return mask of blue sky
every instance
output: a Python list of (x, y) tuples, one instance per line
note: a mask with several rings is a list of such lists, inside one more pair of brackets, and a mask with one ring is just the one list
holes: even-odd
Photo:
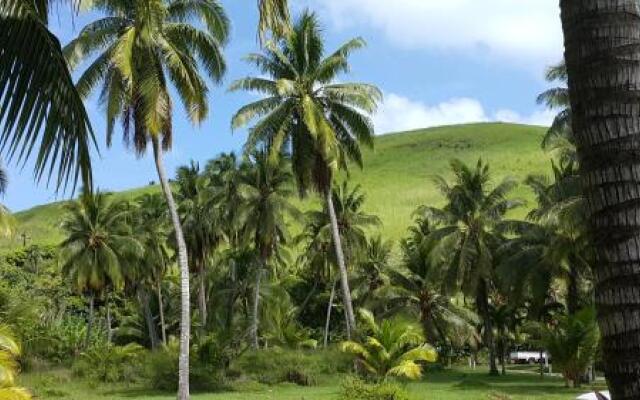
[[(294, 16), (306, 7), (319, 12), (329, 51), (353, 37), (362, 36), (369, 46), (352, 56), (352, 74), (342, 78), (376, 84), (385, 94), (385, 102), (374, 118), (378, 133), (457, 123), (495, 120), (546, 125), (554, 114), (536, 105), (534, 97), (548, 86), (543, 79), (544, 68), (562, 59), (562, 41), (557, 0), (291, 0)], [(210, 118), (198, 127), (191, 126), (176, 101), (174, 124), (174, 149), (166, 157), (167, 168), (172, 175), (177, 167), (194, 159), (202, 163), (224, 151), (239, 150), (246, 136), (244, 131), (230, 132), (230, 117), (242, 105), (256, 98), (252, 95), (225, 92), (230, 82), (253, 72), (242, 60), (243, 55), (257, 50), (255, 0), (221, 0), (232, 22), (232, 38), (225, 51), (229, 71), (222, 86), (212, 88), (210, 96)], [(137, 158), (116, 140), (111, 150), (104, 146), (105, 114), (93, 98), (86, 104), (100, 145), (100, 155), (94, 156), (94, 174), (98, 186), (106, 190), (119, 190), (141, 186), (157, 179), (151, 157)], [(8, 164), (10, 186), (3, 203), (14, 211), (70, 197), (58, 194), (44, 184), (34, 184), (30, 163), (23, 169)], [(72, 16), (61, 6), (52, 20), (52, 28), (65, 44), (95, 15)]]

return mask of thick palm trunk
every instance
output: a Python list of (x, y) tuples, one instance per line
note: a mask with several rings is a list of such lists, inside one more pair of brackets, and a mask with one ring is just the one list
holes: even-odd
[(325, 326), (324, 339), (324, 348), (326, 349), (328, 346), (329, 333), (331, 316), (333, 305), (337, 280), (334, 280), (331, 290), (328, 304), (327, 309)]
[(152, 136), (155, 163), (162, 189), (168, 205), (177, 243), (178, 255), (178, 263), (180, 270), (181, 304), (180, 337), (179, 370), (179, 384), (177, 396), (177, 400), (188, 400), (190, 396), (189, 393), (189, 353), (190, 331), (190, 293), (189, 272), (186, 245), (175, 201), (165, 173), (162, 156), (162, 149), (158, 138)]
[(162, 291), (161, 282), (159, 279), (156, 285), (156, 292), (158, 304), (160, 321), (161, 332), (161, 336), (163, 345), (167, 345), (166, 331), (166, 327), (164, 313), (164, 305)]
[(94, 311), (95, 295), (91, 292), (89, 299), (89, 312), (87, 324), (87, 328), (86, 332), (84, 348), (87, 349), (89, 348), (91, 338), (92, 330), (94, 319)]
[(490, 370), (490, 375), (497, 375), (499, 374), (496, 362), (496, 349), (491, 318), (490, 315), (488, 299), (488, 291), (487, 284), (484, 278), (480, 278), (478, 285), (478, 292), (477, 299), (479, 311), (483, 319), (484, 327), (484, 340), (488, 349), (488, 353)]
[(258, 334), (259, 318), (259, 306), (260, 292), (261, 278), (262, 276), (264, 263), (261, 263), (259, 268), (256, 273), (252, 310), (251, 335), (251, 339), (254, 350), (259, 348)]
[(332, 235), (335, 249), (340, 276), (342, 295), (347, 321), (347, 338), (351, 339), (351, 331), (356, 329), (356, 324), (351, 295), (349, 286), (347, 269), (340, 236), (337, 218), (332, 197), (332, 191), (328, 189), (326, 196), (327, 206), (330, 218)]
[(640, 399), (640, 293), (637, 286), (640, 280), (640, 189), (640, 9), (637, 0), (560, 0), (565, 41), (565, 53), (572, 112), (572, 126), (581, 162), (581, 171), (598, 261), (595, 269), (596, 287), (595, 299), (601, 333), (604, 366), (613, 400)]

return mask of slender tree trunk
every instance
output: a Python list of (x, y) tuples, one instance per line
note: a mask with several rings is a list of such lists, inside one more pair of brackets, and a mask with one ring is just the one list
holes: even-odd
[(198, 276), (199, 278), (199, 296), (198, 296), (200, 311), (201, 322), (202, 326), (201, 328), (203, 332), (205, 331), (207, 322), (207, 308), (206, 285), (206, 278), (205, 273), (204, 262), (199, 268)]
[(155, 163), (162, 189), (169, 209), (177, 243), (178, 255), (178, 262), (180, 270), (181, 306), (180, 333), (179, 376), (179, 383), (177, 397), (178, 400), (188, 400), (190, 396), (189, 391), (189, 353), (190, 331), (190, 293), (189, 272), (186, 245), (175, 201), (165, 173), (162, 156), (162, 150), (159, 139), (156, 136), (152, 137)]
[(138, 298), (144, 317), (152, 349), (157, 349), (159, 341), (154, 320), (149, 303), (149, 297), (146, 291), (140, 285), (137, 290), (138, 294)]
[(484, 340), (489, 352), (489, 357), (490, 375), (500, 375), (496, 364), (496, 351), (492, 323), (489, 310), (488, 295), (488, 291), (487, 284), (484, 278), (480, 278), (478, 285), (478, 307), (483, 319), (484, 327)]
[(581, 163), (581, 172), (598, 262), (595, 267), (595, 297), (601, 334), (604, 367), (613, 400), (640, 399), (640, 293), (637, 286), (640, 281), (640, 192), (640, 55), (640, 7), (637, 0), (560, 0), (572, 114), (573, 130)]
[(574, 264), (569, 265), (569, 272), (567, 288), (567, 307), (568, 315), (572, 316), (576, 314), (579, 308), (579, 275)]
[(112, 327), (112, 320), (111, 315), (110, 300), (108, 295), (107, 294), (106, 303), (106, 317), (107, 341), (110, 345), (112, 342), (112, 338), (113, 334)]
[(324, 337), (324, 348), (326, 349), (328, 346), (330, 323), (330, 322), (334, 299), (337, 280), (334, 280), (331, 290), (330, 295), (329, 302), (327, 308), (325, 328)]
[(84, 344), (85, 349), (88, 349), (90, 344), (91, 337), (93, 324), (94, 320), (94, 308), (95, 296), (93, 292), (91, 292), (89, 296), (89, 312), (87, 326), (85, 341), (85, 346)]
[(263, 271), (264, 261), (262, 261), (259, 268), (256, 272), (254, 292), (252, 308), (251, 338), (254, 350), (259, 348), (258, 334), (259, 318), (259, 311), (260, 289), (261, 279)]
[(156, 286), (156, 292), (158, 303), (160, 322), (162, 342), (165, 346), (167, 343), (166, 332), (166, 328), (164, 314), (164, 305), (162, 291), (161, 280), (158, 280)]
[(327, 206), (330, 218), (332, 235), (339, 269), (342, 292), (342, 296), (347, 320), (347, 338), (351, 339), (351, 331), (356, 329), (356, 324), (348, 279), (348, 275), (340, 236), (337, 218), (332, 197), (332, 191), (328, 189), (326, 196)]

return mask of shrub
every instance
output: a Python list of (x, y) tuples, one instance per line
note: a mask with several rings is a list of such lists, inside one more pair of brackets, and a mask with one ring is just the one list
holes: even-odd
[(132, 343), (125, 346), (104, 345), (100, 346), (95, 346), (81, 354), (80, 358), (74, 363), (72, 369), (75, 375), (83, 377), (87, 377), (100, 382), (133, 382), (137, 380), (139, 373), (144, 348), (137, 344)]
[(369, 384), (356, 377), (347, 377), (342, 384), (341, 391), (337, 400), (409, 400), (410, 398), (407, 392), (397, 385), (392, 383), (387, 382), (375, 384)]
[[(173, 339), (167, 346), (159, 350), (149, 354), (145, 361), (145, 375), (148, 379), (151, 386), (155, 389), (166, 391), (176, 391), (178, 387), (178, 375), (179, 343)], [(225, 382), (224, 375), (220, 367), (216, 364), (206, 363), (199, 357), (191, 357), (190, 372), (190, 387), (195, 391), (216, 391), (225, 388)]]
[(338, 373), (349, 372), (352, 366), (348, 356), (333, 350), (324, 351), (314, 350), (287, 350), (275, 348), (273, 349), (256, 351), (244, 354), (232, 364), (232, 368), (230, 372), (237, 376), (244, 375), (249, 378), (265, 384), (276, 384), (284, 382), (288, 382), (303, 386), (315, 385), (323, 375), (332, 375)]

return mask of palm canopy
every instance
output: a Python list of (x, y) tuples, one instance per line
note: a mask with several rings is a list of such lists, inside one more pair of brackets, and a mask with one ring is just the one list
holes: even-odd
[(289, 232), (286, 218), (291, 217), (295, 220), (299, 220), (301, 216), (299, 211), (290, 201), (292, 193), (291, 187), (292, 177), (288, 170), (286, 161), (282, 159), (272, 162), (268, 158), (265, 152), (257, 152), (251, 158), (250, 164), (244, 168), (240, 177), (240, 193), (243, 200), (239, 210), (239, 218), (246, 234), (251, 235), (257, 252), (264, 259), (270, 258), (279, 245), (284, 244), (289, 241)]
[(66, 236), (61, 245), (63, 253), (63, 270), (66, 276), (70, 277), (75, 287), (80, 291), (89, 290), (98, 293), (108, 286), (118, 289), (124, 286), (127, 276), (127, 267), (134, 262), (142, 253), (142, 249), (138, 241), (132, 237), (130, 225), (127, 223), (126, 210), (122, 203), (112, 201), (107, 194), (98, 191), (94, 193), (83, 193), (79, 199), (67, 206), (68, 215), (62, 226)]
[(19, 369), (19, 365), (16, 360), (21, 354), (21, 348), (18, 342), (15, 340), (10, 328), (6, 325), (0, 325), (0, 398), (14, 400), (28, 400), (32, 398), (31, 394), (24, 388), (16, 386), (16, 379)]
[(493, 254), (500, 241), (501, 225), (507, 223), (504, 219), (507, 212), (521, 205), (522, 201), (510, 199), (508, 195), (517, 185), (516, 181), (510, 178), (506, 178), (495, 186), (491, 188), (491, 177), (488, 165), (479, 160), (474, 167), (470, 167), (458, 160), (452, 160), (450, 164), (455, 177), (454, 183), (450, 184), (441, 176), (434, 178), (435, 183), (446, 200), (446, 205), (441, 209), (430, 207), (420, 207), (417, 213), (428, 218), (439, 226), (429, 234), (431, 243), (436, 243), (432, 256), (436, 260), (443, 260), (448, 267), (446, 282), (449, 287), (460, 288), (466, 293), (475, 293), (480, 280), (491, 281), (494, 264)]
[(35, 176), (37, 181), (46, 176), (48, 181), (54, 180), (57, 188), (65, 187), (67, 183), (75, 184), (80, 177), (88, 187), (91, 183), (91, 166), (90, 153), (96, 142), (82, 100), (75, 88), (64, 58), (59, 40), (47, 29), (49, 0), (3, 0), (0, 4), (0, 99), (0, 150), (11, 160), (22, 163), (35, 154)]
[(381, 93), (375, 86), (361, 83), (335, 83), (339, 75), (349, 71), (348, 57), (353, 51), (363, 47), (366, 43), (360, 38), (352, 39), (324, 59), (324, 46), (317, 18), (313, 13), (305, 12), (283, 39), (265, 44), (264, 52), (250, 55), (246, 59), (267, 77), (248, 77), (234, 82), (230, 87), (231, 91), (244, 90), (258, 92), (266, 97), (238, 109), (232, 120), (232, 128), (238, 128), (257, 120), (251, 129), (245, 148), (249, 152), (259, 145), (265, 145), (273, 157), (279, 156), (285, 147), (291, 156), (293, 170), (301, 195), (313, 186), (324, 193), (329, 189), (332, 175), (340, 168), (345, 168), (348, 158), (361, 165), (362, 161), (359, 144), (373, 145), (374, 128), (368, 114), (374, 112), (382, 97)]
[[(162, 138), (165, 150), (171, 147), (172, 135), (172, 104), (169, 85), (172, 84), (192, 122), (198, 123), (204, 120), (208, 115), (207, 84), (200, 71), (203, 70), (212, 81), (219, 83), (226, 69), (221, 47), (227, 42), (229, 27), (228, 20), (218, 0), (84, 0), (83, 7), (101, 12), (107, 16), (85, 26), (77, 37), (64, 47), (64, 54), (70, 68), (74, 71), (82, 62), (93, 59), (75, 84), (81, 96), (86, 98), (95, 88), (100, 87), (100, 100), (107, 113), (107, 143), (111, 144), (115, 123), (119, 119), (122, 124), (125, 142), (132, 145), (138, 153), (144, 152), (150, 137)], [(191, 23), (196, 19), (202, 21), (202, 30)]]

